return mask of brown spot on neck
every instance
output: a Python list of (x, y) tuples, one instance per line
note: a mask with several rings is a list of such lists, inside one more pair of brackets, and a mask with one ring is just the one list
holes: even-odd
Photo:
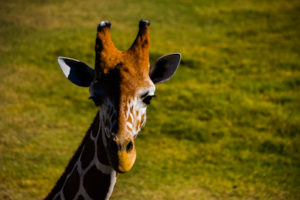
[(63, 189), (63, 193), (66, 200), (73, 200), (75, 196), (78, 191), (80, 184), (80, 180), (79, 173), (77, 171), (76, 166), (75, 168), (70, 176), (66, 182)]
[(92, 161), (94, 157), (96, 149), (95, 151), (95, 143), (89, 138), (87, 138), (87, 140), (84, 146), (83, 152), (82, 152), (80, 160), (81, 162), (82, 169), (85, 169)]
[(99, 171), (94, 165), (86, 174), (84, 177), (83, 181), (83, 185), (85, 189), (89, 196), (93, 199), (105, 199), (105, 198), (108, 193), (111, 182), (111, 180), (110, 175), (103, 174), (101, 171)]

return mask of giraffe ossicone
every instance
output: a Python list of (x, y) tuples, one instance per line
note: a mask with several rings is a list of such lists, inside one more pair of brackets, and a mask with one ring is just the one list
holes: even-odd
[(139, 30), (136, 39), (130, 48), (125, 51), (121, 51), (116, 48), (113, 43), (110, 36), (110, 30), (111, 24), (107, 21), (101, 21), (97, 28), (97, 32), (95, 50), (96, 55), (95, 64), (95, 70), (81, 61), (65, 57), (59, 57), (58, 62), (63, 73), (73, 84), (83, 87), (89, 87), (90, 97), (99, 108), (99, 110), (93, 122), (72, 159), (70, 161), (65, 171), (46, 199), (79, 199), (109, 199), (112, 193), (118, 173), (124, 173), (129, 171), (132, 167), (136, 158), (136, 150), (134, 140), (138, 133), (146, 122), (146, 110), (155, 92), (155, 84), (162, 83), (168, 80), (175, 72), (180, 62), (181, 56), (179, 53), (168, 54), (161, 57), (149, 68), (149, 50), (150, 44), (149, 29), (150, 23), (145, 20), (141, 20), (139, 24)]

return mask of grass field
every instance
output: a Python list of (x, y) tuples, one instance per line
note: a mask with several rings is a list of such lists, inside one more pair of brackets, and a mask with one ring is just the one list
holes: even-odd
[(156, 98), (148, 109), (146, 128), (141, 132), (136, 140), (138, 156), (133, 171), (119, 176), (112, 199), (153, 199), (158, 200), (205, 199), (300, 199), (300, 11), (300, 2), (296, 0), (259, 1), (227, 0), (171, 0), (131, 0), (127, 1), (115, 0), (106, 1), (94, 0), (81, 1), (51, 0), (0, 0), (0, 200), (41, 199), (50, 191), (79, 144), (97, 111), (92, 101), (88, 100), (88, 89), (76, 87), (66, 80), (58, 66), (56, 58), (61, 55), (78, 59), (94, 66), (94, 46), (97, 24), (102, 20), (110, 20), (112, 24), (112, 37), (117, 47), (124, 50), (130, 46), (136, 36), (139, 19), (148, 19), (151, 23), (151, 40), (150, 59), (154, 60), (161, 55), (172, 52), (181, 52), (183, 60), (173, 79), (157, 87)]

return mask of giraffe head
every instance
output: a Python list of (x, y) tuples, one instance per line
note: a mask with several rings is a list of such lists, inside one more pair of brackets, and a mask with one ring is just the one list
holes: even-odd
[(102, 137), (108, 159), (112, 167), (119, 172), (126, 172), (130, 170), (135, 162), (136, 154), (134, 139), (145, 124), (146, 120), (146, 109), (154, 95), (155, 89), (155, 84), (164, 82), (170, 78), (175, 72), (180, 61), (180, 53), (169, 54), (161, 57), (150, 68), (149, 59), (149, 54), (150, 40), (148, 31), (150, 23), (142, 19), (139, 24), (139, 30), (136, 39), (130, 48), (125, 51), (121, 51), (116, 48), (113, 43), (110, 36), (110, 23), (107, 21), (103, 21), (98, 25), (95, 49), (96, 53), (95, 66), (95, 70), (83, 63), (77, 60), (63, 57), (58, 58), (59, 65), (67, 78), (72, 82), (77, 85), (89, 88), (91, 96), (96, 105), (100, 107), (100, 118), (102, 125), (102, 134), (97, 137)]

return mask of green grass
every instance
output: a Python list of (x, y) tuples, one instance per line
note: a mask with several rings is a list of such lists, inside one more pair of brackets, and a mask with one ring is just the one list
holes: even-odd
[(152, 61), (161, 55), (172, 52), (181, 52), (183, 59), (181, 65), (173, 79), (157, 87), (157, 97), (148, 109), (146, 128), (141, 132), (136, 140), (138, 158), (132, 171), (119, 176), (112, 199), (285, 199), (300, 199), (300, 25), (300, 4), (298, 0), (288, 1), (283, 0), (273, 1), (262, 0), (242, 1), (190, 0), (180, 1), (162, 0), (146, 1), (135, 0), (125, 1), (66, 1), (38, 0), (26, 1), (20, 0), (8, 1), (0, 0), (0, 199), (42, 199), (52, 188), (80, 142), (93, 119), (96, 109), (88, 97), (88, 89), (75, 87), (65, 79), (58, 66), (56, 59), (60, 55), (79, 59), (93, 66), (96, 26), (102, 20), (110, 20), (112, 24), (112, 37), (117, 47), (124, 50), (130, 46), (136, 36), (139, 19), (148, 19), (151, 23), (151, 42), (150, 57)]

